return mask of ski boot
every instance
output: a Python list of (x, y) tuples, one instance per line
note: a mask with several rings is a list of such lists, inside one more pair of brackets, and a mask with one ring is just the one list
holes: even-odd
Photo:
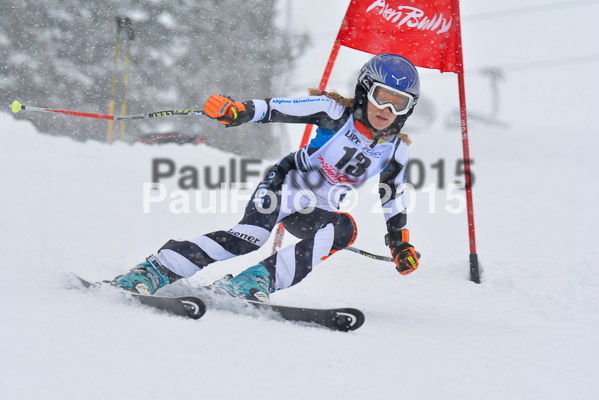
[(265, 302), (269, 302), (269, 295), (275, 291), (274, 277), (271, 277), (269, 272), (265, 266), (260, 263), (247, 269), (238, 275), (228, 280), (225, 279), (217, 281), (214, 285), (217, 290), (221, 290), (232, 296)]
[(175, 274), (162, 265), (154, 255), (146, 258), (146, 261), (136, 266), (128, 274), (118, 276), (111, 282), (116, 286), (131, 292), (146, 295), (153, 295), (159, 289), (182, 278)]

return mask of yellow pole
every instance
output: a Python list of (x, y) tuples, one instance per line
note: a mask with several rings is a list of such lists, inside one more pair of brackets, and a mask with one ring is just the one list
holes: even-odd
[[(124, 19), (127, 30), (127, 37), (125, 49), (125, 66), (123, 82), (123, 96), (121, 106), (121, 115), (126, 115), (127, 107), (127, 92), (128, 84), (129, 76), (128, 78), (129, 71), (130, 59), (129, 55), (131, 42), (134, 38), (134, 34), (131, 21), (128, 17)], [(124, 140), (125, 125), (125, 121), (120, 121), (120, 141)]]
[[(118, 76), (118, 69), (120, 50), (120, 39), (122, 28), (122, 19), (118, 16), (116, 17), (117, 29), (117, 34), (115, 48), (114, 66), (112, 78), (112, 83), (110, 99), (109, 110), (108, 115), (114, 115), (115, 106), (116, 100), (116, 92)], [(106, 142), (111, 143), (113, 139), (114, 121), (108, 121), (108, 125), (106, 137)]]

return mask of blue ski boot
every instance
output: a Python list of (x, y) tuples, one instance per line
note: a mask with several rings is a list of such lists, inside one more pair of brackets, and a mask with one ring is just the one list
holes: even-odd
[(153, 295), (159, 289), (181, 278), (162, 265), (153, 254), (144, 262), (136, 266), (128, 274), (118, 276), (112, 281), (115, 285), (132, 292), (147, 295)]
[(233, 296), (266, 302), (269, 302), (269, 295), (275, 291), (274, 277), (271, 277), (269, 272), (265, 266), (260, 263), (247, 269), (238, 275), (229, 280), (217, 282), (218, 288), (223, 290)]

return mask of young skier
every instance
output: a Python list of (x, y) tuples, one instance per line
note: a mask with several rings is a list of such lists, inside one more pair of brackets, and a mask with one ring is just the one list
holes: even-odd
[(419, 76), (413, 64), (402, 56), (387, 53), (375, 56), (361, 68), (353, 100), (344, 98), (337, 94), (311, 90), (311, 96), (295, 98), (277, 98), (239, 102), (220, 95), (211, 95), (204, 107), (205, 114), (230, 128), (249, 122), (269, 123), (274, 122), (312, 124), (317, 125), (317, 134), (306, 147), (281, 159), (270, 171), (254, 192), (239, 223), (230, 229), (213, 232), (186, 241), (170, 240), (153, 255), (126, 274), (115, 278), (114, 283), (124, 289), (145, 294), (154, 294), (157, 290), (182, 278), (188, 278), (210, 264), (254, 251), (263, 246), (279, 222), (302, 241), (279, 251), (227, 281), (217, 283), (218, 287), (232, 295), (267, 301), (270, 294), (298, 283), (319, 264), (334, 253), (347, 247), (355, 241), (357, 233), (356, 223), (349, 214), (337, 211), (345, 192), (378, 174), (383, 185), (380, 191), (388, 232), (384, 237), (400, 274), (406, 275), (418, 268), (418, 256), (410, 242), (402, 188), (409, 158), (408, 150), (409, 138), (400, 132), (406, 120), (411, 114), (419, 96)]

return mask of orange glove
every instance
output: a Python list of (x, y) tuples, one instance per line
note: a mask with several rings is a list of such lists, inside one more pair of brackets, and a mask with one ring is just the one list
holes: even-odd
[(236, 102), (231, 98), (220, 95), (211, 95), (204, 105), (204, 111), (207, 116), (218, 121), (227, 126), (237, 126), (244, 122), (242, 117), (246, 112), (245, 106), (240, 102)]
[(385, 243), (390, 249), (393, 258), (395, 262), (397, 271), (403, 275), (407, 275), (418, 269), (420, 254), (416, 252), (413, 246), (408, 243), (409, 239), (409, 231), (405, 229), (398, 232), (392, 233), (387, 233), (385, 236)]

